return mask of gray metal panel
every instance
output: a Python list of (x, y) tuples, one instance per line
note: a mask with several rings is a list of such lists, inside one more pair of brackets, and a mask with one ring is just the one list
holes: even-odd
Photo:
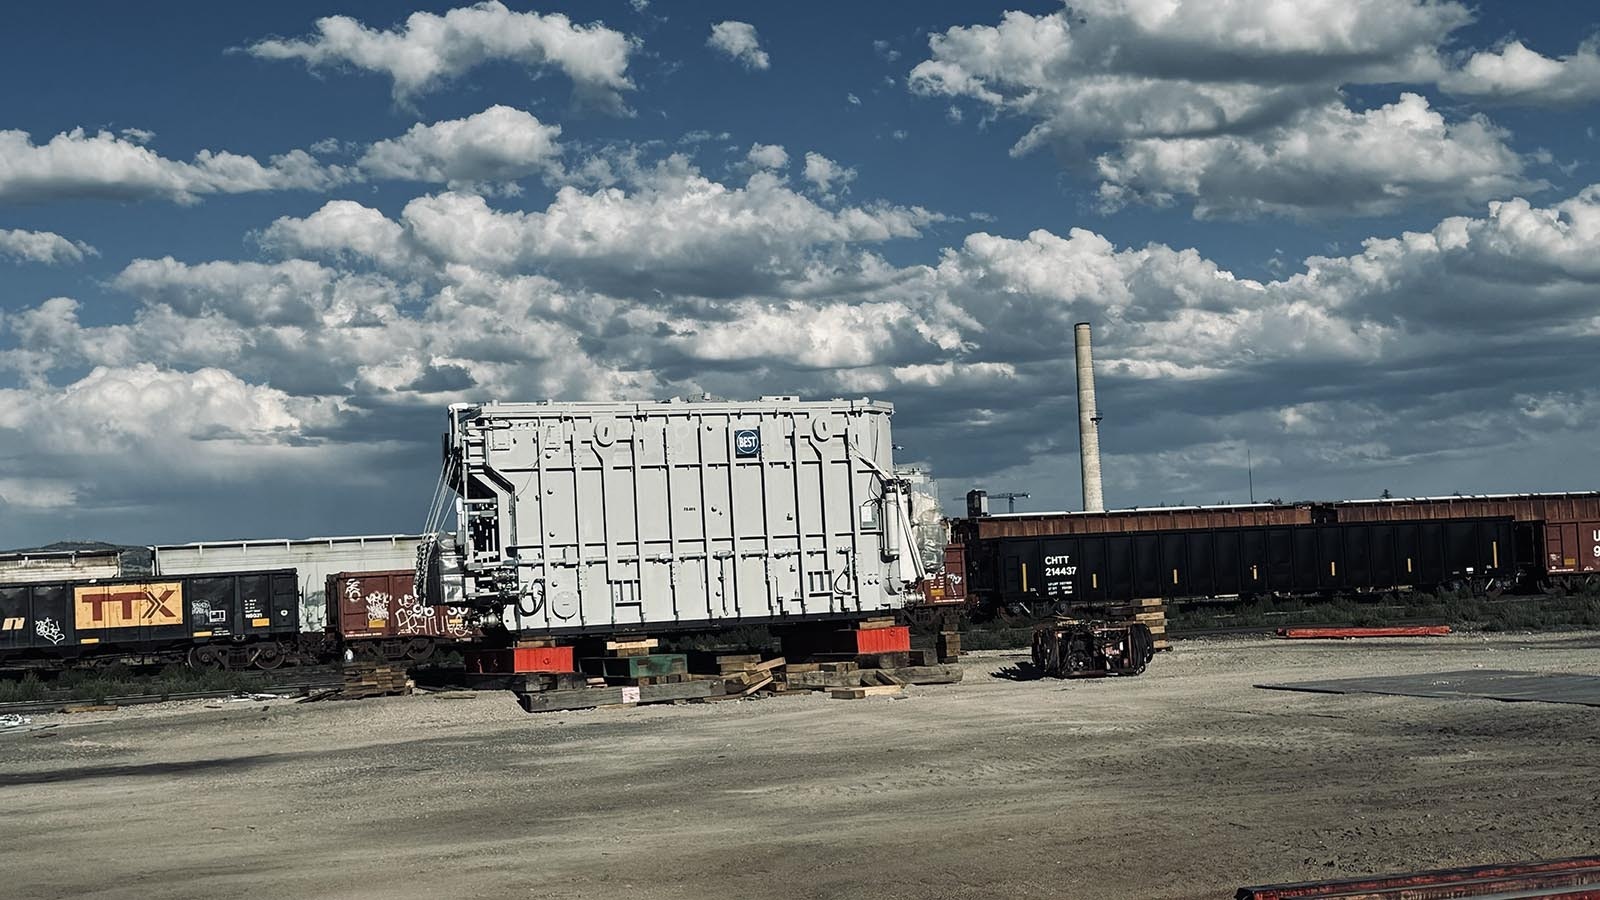
[(1544, 702), (1600, 706), (1600, 676), (1558, 673), (1536, 673), (1499, 670), (1465, 670), (1421, 675), (1376, 676), (1276, 684), (1255, 685), (1263, 689), (1336, 694), (1364, 693), (1445, 699), (1476, 698), (1515, 702)]
[(458, 500), (459, 543), (468, 603), (504, 616), (507, 627), (520, 632), (606, 628), (799, 616), (854, 614), (899, 607), (916, 570), (903, 512), (903, 498), (887, 474), (893, 471), (889, 405), (867, 401), (803, 402), (785, 398), (751, 402), (499, 403), (452, 408), (450, 443)]
[(198, 574), (292, 568), (297, 571), (301, 595), (301, 627), (303, 631), (322, 632), (328, 625), (325, 594), (327, 576), (340, 572), (410, 569), (416, 565), (420, 535), (381, 535), (296, 539), (205, 542), (153, 547), (154, 575)]

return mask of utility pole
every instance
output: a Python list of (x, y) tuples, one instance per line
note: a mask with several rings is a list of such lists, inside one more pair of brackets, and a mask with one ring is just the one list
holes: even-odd
[(1247, 446), (1247, 475), (1249, 487), (1249, 497), (1252, 504), (1255, 502), (1253, 490), (1253, 465), (1249, 448)]

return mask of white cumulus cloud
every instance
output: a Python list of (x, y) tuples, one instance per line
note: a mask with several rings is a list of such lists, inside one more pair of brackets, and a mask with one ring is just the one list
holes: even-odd
[(857, 174), (855, 169), (843, 166), (819, 153), (807, 152), (805, 156), (803, 177), (825, 195), (830, 195), (836, 188), (842, 188), (854, 179)]
[(1457, 69), (1447, 71), (1440, 79), (1441, 86), (1451, 93), (1497, 103), (1561, 106), (1592, 102), (1600, 98), (1600, 41), (1590, 39), (1582, 44), (1572, 56), (1556, 59), (1544, 56), (1517, 40), (1509, 41), (1497, 50), (1472, 53)]
[[(1450, 93), (1500, 102), (1577, 103), (1600, 97), (1600, 58), (1592, 41), (1564, 60), (1549, 59), (1512, 40), (1495, 52), (1459, 53), (1447, 49), (1458, 30), (1474, 19), (1468, 6), (1451, 0), (1090, 0), (1050, 14), (1006, 12), (997, 24), (958, 25), (929, 37), (929, 56), (914, 68), (907, 82), (915, 93), (972, 102), (992, 115), (1012, 115), (1032, 125), (1011, 151), (1018, 155), (1049, 147), (1070, 161), (1095, 160), (1103, 198), (1111, 207), (1125, 202), (1192, 203), (1196, 215), (1384, 215), (1405, 207), (1458, 208), (1539, 185), (1522, 174), (1531, 161), (1512, 149), (1506, 133), (1481, 116), (1434, 109), (1418, 93), (1372, 110), (1351, 109), (1345, 88), (1354, 85), (1437, 84)], [(960, 107), (951, 106), (951, 121), (961, 121)]]
[(99, 255), (97, 250), (84, 242), (71, 240), (53, 232), (30, 231), (19, 229), (0, 229), (0, 257), (8, 257), (20, 261), (53, 264), (79, 262), (87, 255)]
[(201, 195), (241, 193), (290, 189), (321, 190), (348, 179), (349, 172), (322, 164), (305, 152), (297, 149), (271, 158), (265, 166), (251, 156), (222, 151), (200, 150), (190, 163), (169, 159), (142, 145), (104, 131), (91, 135), (80, 128), (58, 134), (43, 144), (35, 144), (27, 131), (0, 130), (0, 202), (35, 202), (87, 198), (130, 200), (159, 198), (185, 204), (197, 203)]
[(754, 143), (746, 154), (746, 161), (754, 167), (766, 169), (782, 169), (788, 165), (789, 157), (785, 149), (779, 145)]
[(708, 46), (743, 64), (749, 69), (766, 70), (771, 66), (769, 56), (760, 46), (758, 35), (753, 25), (739, 21), (729, 20), (714, 24), (707, 42)]
[(498, 104), (467, 118), (415, 125), (400, 137), (372, 144), (358, 162), (362, 170), (373, 177), (438, 183), (468, 188), (481, 183), (502, 183), (553, 168), (559, 155), (560, 126), (544, 124), (527, 112)]
[(1310, 110), (1279, 126), (1246, 135), (1131, 141), (1097, 159), (1101, 198), (1113, 206), (1135, 199), (1164, 204), (1179, 197), (1193, 201), (1196, 216), (1246, 216), (1265, 213), (1304, 216), (1335, 214), (1382, 215), (1424, 204), (1449, 207), (1480, 203), (1515, 191), (1537, 189), (1541, 184), (1523, 176), (1523, 160), (1507, 145), (1505, 133), (1479, 116), (1449, 123), (1419, 95), (1407, 93), (1394, 103), (1357, 114), (1336, 103)]
[(249, 45), (245, 51), (263, 59), (302, 60), (311, 68), (344, 66), (387, 74), (392, 79), (394, 97), (401, 101), (432, 90), (482, 64), (495, 61), (518, 63), (531, 68), (555, 67), (571, 79), (579, 97), (620, 111), (621, 93), (634, 87), (625, 73), (634, 45), (626, 35), (598, 24), (577, 25), (564, 15), (514, 12), (495, 0), (436, 14), (421, 11), (410, 15), (400, 29), (375, 30), (348, 16), (330, 16), (315, 21), (315, 34), (301, 39), (268, 38)]

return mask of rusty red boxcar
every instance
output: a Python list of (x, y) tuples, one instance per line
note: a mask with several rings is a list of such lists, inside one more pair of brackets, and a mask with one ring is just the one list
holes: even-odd
[(1523, 548), (1528, 555), (1542, 561), (1544, 573), (1555, 575), (1600, 573), (1600, 492), (1479, 495), (1344, 501), (1332, 505), (1340, 522), (1451, 519), (1489, 516), (1510, 516), (1517, 522), (1542, 523), (1543, 527), (1534, 526), (1533, 545)]
[(920, 585), (923, 597), (922, 604), (931, 606), (948, 605), (958, 606), (966, 603), (966, 561), (965, 546), (961, 544), (948, 544), (943, 551), (944, 564), (943, 570), (929, 575)]
[(1093, 512), (1039, 512), (998, 514), (953, 520), (951, 541), (971, 545), (981, 540), (1012, 537), (1038, 537), (1081, 534), (1095, 534), (1310, 524), (1321, 521), (1322, 508), (1314, 504), (1260, 504), (1138, 508)]
[(355, 654), (388, 658), (422, 659), (430, 656), (439, 644), (469, 639), (474, 631), (467, 626), (460, 611), (443, 605), (426, 606), (415, 595), (415, 575), (411, 569), (372, 572), (341, 572), (328, 576), (326, 592), (330, 627), (342, 637), (348, 650)]

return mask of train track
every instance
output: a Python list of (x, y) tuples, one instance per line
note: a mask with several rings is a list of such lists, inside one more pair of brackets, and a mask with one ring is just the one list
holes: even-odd
[[(1353, 622), (1298, 622), (1285, 619), (1284, 621), (1267, 624), (1189, 628), (1184, 628), (1169, 624), (1169, 637), (1174, 640), (1215, 637), (1272, 635), (1282, 628), (1344, 627), (1353, 625)], [(1398, 617), (1384, 620), (1382, 625), (1410, 626), (1440, 624), (1438, 617)]]
[(63, 708), (80, 705), (130, 706), (182, 700), (219, 699), (266, 694), (303, 696), (319, 690), (334, 689), (343, 685), (340, 679), (323, 679), (312, 681), (305, 680), (261, 685), (259, 689), (237, 689), (202, 691), (149, 693), (100, 698), (90, 698), (65, 696), (0, 704), (0, 714), (37, 714), (54, 712)]

